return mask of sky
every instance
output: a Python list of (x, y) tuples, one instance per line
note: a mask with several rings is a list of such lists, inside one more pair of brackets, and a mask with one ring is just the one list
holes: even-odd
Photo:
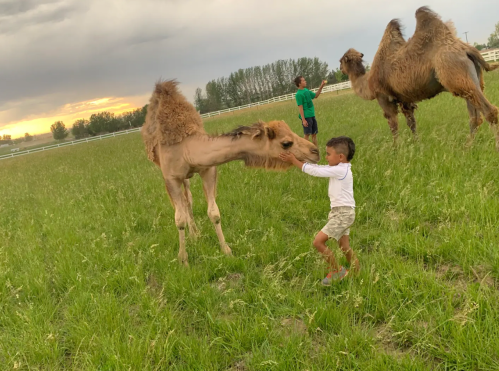
[(177, 79), (184, 94), (192, 102), (196, 87), (204, 88), (208, 81), (225, 76), (238, 69), (271, 63), (280, 59), (318, 57), (335, 70), (341, 57), (350, 46), (364, 53), (366, 62), (372, 61), (387, 23), (394, 18), (399, 18), (405, 26), (405, 37), (411, 37), (415, 27), (414, 13), (419, 6), (427, 5), (445, 20), (453, 20), (461, 38), (470, 42), (485, 43), (499, 20), (499, 0), (466, 1), (428, 0), (424, 3), (412, 0), (353, 0), (347, 1), (325, 0), (306, 1), (290, 0), (15, 0), (0, 0), (0, 135), (9, 134), (14, 138), (22, 135), (49, 132), (52, 123), (61, 119), (69, 128), (78, 118), (89, 118), (92, 113), (106, 110), (118, 114), (147, 104), (157, 79)]

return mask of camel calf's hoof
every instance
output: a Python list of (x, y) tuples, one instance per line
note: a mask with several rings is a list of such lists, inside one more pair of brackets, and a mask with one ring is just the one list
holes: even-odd
[(229, 246), (227, 245), (226, 245), (222, 247), (221, 248), (222, 253), (226, 254), (224, 255), (232, 256), (232, 252)]
[(178, 258), (179, 263), (186, 267), (188, 267), (189, 266), (188, 261), (188, 257), (187, 253), (183, 254), (179, 253)]

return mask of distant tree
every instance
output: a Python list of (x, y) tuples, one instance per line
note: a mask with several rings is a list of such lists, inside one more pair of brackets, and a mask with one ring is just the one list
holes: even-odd
[(11, 141), (12, 139), (11, 135), (5, 134), (4, 134), (2, 138), (4, 141)]
[(85, 119), (80, 119), (75, 121), (71, 130), (72, 135), (76, 138), (74, 139), (79, 139), (87, 137), (89, 135), (88, 130), (89, 121)]
[(119, 118), (121, 121), (121, 129), (128, 129), (133, 128), (140, 127), (144, 124), (147, 111), (147, 105), (143, 107), (136, 109), (132, 111), (123, 113)]
[(194, 101), (195, 106), (197, 111), (201, 113), (203, 113), (207, 112), (206, 108), (207, 104), (207, 100), (203, 95), (202, 90), (201, 88), (197, 88), (195, 92)]
[(112, 129), (116, 126), (118, 126), (115, 120), (114, 114), (106, 111), (104, 111), (96, 114), (92, 114), (89, 120), (88, 129), (89, 134), (93, 136), (103, 133), (117, 131)]
[(475, 42), (474, 45), (474, 47), (478, 49), (478, 50), (482, 50), (487, 48), (487, 45), (485, 44), (479, 44)]
[(24, 137), (24, 141), (27, 142), (29, 142), (33, 140), (33, 136), (28, 133), (25, 133)]
[(334, 72), (336, 79), (336, 80), (338, 83), (341, 82), (348, 81), (348, 75), (344, 74), (339, 68)]
[(51, 131), (54, 139), (57, 140), (61, 140), (65, 139), (68, 135), (69, 133), (64, 124), (62, 121), (56, 121), (55, 123), (51, 125)]
[(491, 48), (499, 48), (499, 22), (495, 25), (495, 29), (494, 31), (490, 36), (488, 40), (488, 47)]
[(24, 141), (26, 139), (23, 137), (19, 137), (13, 140), (14, 145), (15, 144), (18, 144)]

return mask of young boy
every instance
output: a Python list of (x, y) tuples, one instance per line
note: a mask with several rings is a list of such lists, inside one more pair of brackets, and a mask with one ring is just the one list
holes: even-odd
[(328, 286), (333, 282), (342, 280), (350, 273), (344, 266), (338, 266), (333, 253), (327, 248), (326, 243), (330, 238), (336, 239), (351, 268), (357, 272), (360, 268), (359, 262), (349, 243), (349, 229), (355, 219), (355, 202), (353, 192), (353, 179), (350, 162), (354, 156), (355, 150), (355, 145), (351, 138), (343, 136), (330, 139), (326, 146), (326, 158), (328, 165), (324, 166), (300, 162), (292, 153), (281, 153), (280, 157), (283, 161), (291, 163), (299, 168), (304, 172), (312, 176), (329, 178), (329, 195), (331, 203), (331, 209), (328, 222), (324, 227), (315, 237), (313, 245), (322, 255), (329, 265), (330, 271), (321, 283)]
[(317, 146), (317, 139), (318, 127), (315, 115), (314, 105), (312, 99), (318, 98), (326, 82), (324, 79), (322, 82), (317, 93), (311, 91), (306, 89), (307, 83), (303, 76), (299, 76), (294, 79), (294, 82), (298, 89), (295, 97), (299, 112), (299, 117), (302, 122), (304, 133), (304, 138), (308, 141), (311, 134), (312, 138), (312, 142)]

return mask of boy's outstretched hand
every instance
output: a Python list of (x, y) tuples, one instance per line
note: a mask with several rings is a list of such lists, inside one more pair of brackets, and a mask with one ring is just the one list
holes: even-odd
[(288, 152), (284, 152), (279, 155), (279, 156), (282, 161), (290, 163), (293, 163), (293, 160), (296, 160), (296, 158), (292, 153)]
[(280, 153), (279, 157), (283, 162), (287, 162), (292, 164), (301, 169), (302, 168), (304, 163), (298, 160), (292, 153), (288, 152), (282, 152), (284, 153)]

